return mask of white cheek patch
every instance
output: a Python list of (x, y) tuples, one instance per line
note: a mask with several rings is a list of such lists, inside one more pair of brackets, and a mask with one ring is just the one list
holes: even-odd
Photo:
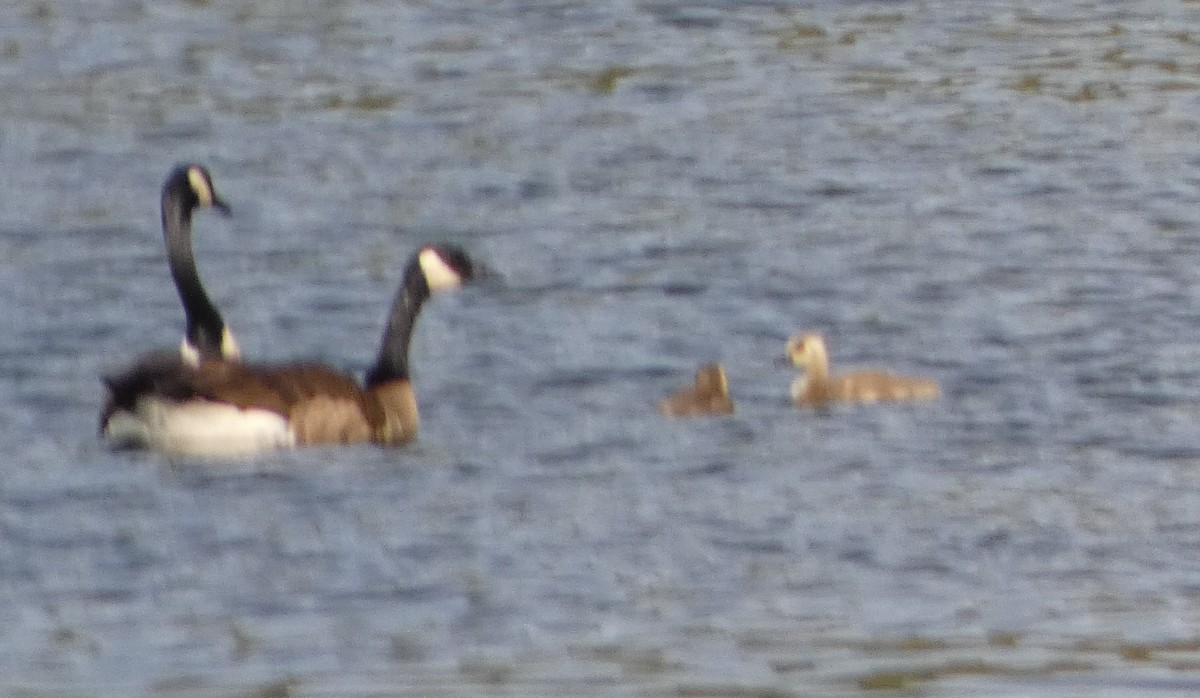
[(426, 248), (421, 251), (418, 258), (421, 269), (426, 279), (427, 284), (431, 292), (459, 287), (463, 284), (460, 274), (451, 268), (433, 248)]
[(214, 197), (212, 189), (207, 179), (199, 168), (192, 167), (188, 169), (187, 175), (189, 184), (194, 192), (201, 206), (212, 206), (214, 201)]

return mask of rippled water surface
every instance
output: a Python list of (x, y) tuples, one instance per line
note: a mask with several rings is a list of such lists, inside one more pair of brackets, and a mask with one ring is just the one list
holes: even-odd
[[(219, 0), (54, 2), (0, 1), (0, 314), (0, 692), (9, 695), (850, 695), (901, 690), (927, 695), (1180, 696), (1200, 692), (1200, 193), (1200, 4), (1192, 2), (488, 2)], [(199, 214), (195, 241), (202, 274), (251, 359), (315, 358), (357, 372), (370, 362), (402, 264), (422, 240), (453, 239), (504, 277), (433, 301), (422, 316), (412, 349), (423, 429), (409, 448), (310, 449), (224, 463), (109, 451), (95, 435), (103, 374), (144, 349), (177, 344), (183, 319), (162, 258), (157, 189), (174, 162), (204, 161), (235, 215)], [(789, 404), (783, 340), (805, 326), (825, 331), (835, 360), (935, 376), (945, 397), (933, 405), (799, 411)], [(668, 422), (654, 406), (710, 359), (726, 365), (738, 410), (733, 417)]]

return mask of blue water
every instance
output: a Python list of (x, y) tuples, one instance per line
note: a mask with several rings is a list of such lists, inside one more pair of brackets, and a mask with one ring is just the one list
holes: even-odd
[[(928, 3), (540, 2), (120, 2), (5, 3), (0, 48), (0, 352), (0, 693), (15, 695), (851, 695), (898, 689), (930, 695), (1192, 695), (1200, 686), (1200, 435), (1200, 341), (1200, 173), (1200, 8), (1187, 3)], [(318, 359), (356, 373), (370, 363), (402, 264), (423, 240), (452, 239), (504, 277), (433, 301), (421, 317), (412, 352), (423, 426), (405, 449), (309, 449), (223, 463), (111, 451), (95, 436), (104, 374), (147, 348), (177, 345), (183, 318), (163, 260), (156, 202), (163, 177), (180, 160), (204, 161), (235, 215), (196, 218), (200, 271), (251, 360)], [(935, 376), (944, 388), (939, 403), (802, 411), (789, 405), (784, 339), (804, 327), (825, 332), (834, 362)], [(738, 411), (730, 418), (665, 421), (654, 406), (712, 359), (725, 364)]]

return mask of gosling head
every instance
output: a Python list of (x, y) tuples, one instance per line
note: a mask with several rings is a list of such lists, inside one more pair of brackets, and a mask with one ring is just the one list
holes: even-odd
[(794, 366), (802, 367), (806, 366), (812, 361), (826, 354), (824, 341), (820, 334), (813, 332), (802, 332), (794, 335), (787, 340), (785, 351), (786, 356)]
[(701, 366), (696, 372), (696, 390), (698, 394), (707, 396), (716, 395), (728, 395), (728, 381), (723, 367), (718, 363)]

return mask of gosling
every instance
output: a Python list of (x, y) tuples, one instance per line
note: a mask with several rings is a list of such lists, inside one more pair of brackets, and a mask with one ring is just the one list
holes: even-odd
[(878, 370), (866, 370), (833, 376), (829, 375), (829, 361), (824, 339), (817, 332), (805, 332), (791, 337), (786, 343), (786, 353), (792, 364), (803, 369), (803, 373), (791, 385), (791, 397), (797, 405), (811, 407), (833, 402), (870, 403), (885, 401), (927, 401), (939, 398), (940, 389), (936, 381), (927, 378), (898, 375)]
[(728, 390), (728, 381), (723, 367), (718, 362), (701, 366), (697, 371), (695, 385), (681, 390), (659, 402), (659, 409), (665, 416), (672, 417), (730, 414), (734, 412), (734, 405)]

